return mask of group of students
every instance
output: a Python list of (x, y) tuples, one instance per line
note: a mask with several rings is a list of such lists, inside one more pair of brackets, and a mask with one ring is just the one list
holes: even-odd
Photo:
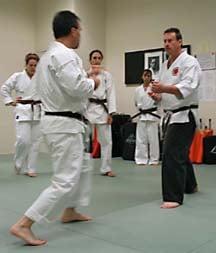
[[(14, 167), (17, 174), (22, 173), (30, 177), (36, 177), (38, 152), (42, 134), (40, 130), (41, 109), (41, 101), (37, 100), (27, 99), (32, 91), (31, 86), (34, 81), (31, 81), (36, 70), (36, 67), (39, 61), (39, 56), (34, 53), (28, 53), (25, 57), (25, 69), (21, 72), (15, 73), (1, 86), (1, 94), (4, 100), (5, 106), (14, 106), (15, 118), (16, 134), (15, 153), (14, 157), (15, 163)], [(111, 75), (109, 72), (102, 68), (101, 64), (103, 59), (103, 53), (99, 50), (92, 50), (89, 55), (90, 68), (87, 72), (87, 76), (96, 76), (100, 81), (100, 86), (96, 89), (88, 100), (85, 116), (92, 126), (96, 127), (101, 148), (101, 164), (100, 171), (103, 176), (115, 177), (115, 173), (112, 171), (111, 164), (112, 142), (111, 132), (112, 114), (116, 112), (116, 106), (115, 89)], [(13, 90), (17, 93), (14, 101), (12, 94)]]
[[(96, 124), (99, 135), (99, 140), (102, 145), (102, 160), (101, 174), (108, 176), (114, 176), (111, 167), (111, 133), (112, 113), (116, 112), (115, 94), (111, 76), (108, 72), (99, 67), (104, 56), (98, 49), (90, 53), (90, 62), (92, 66), (87, 73), (83, 70), (81, 58), (73, 50), (79, 47), (81, 29), (79, 16), (69, 11), (60, 11), (55, 16), (52, 24), (55, 40), (42, 57), (38, 65), (34, 78), (35, 95), (30, 98), (31, 104), (23, 105), (24, 95), (24, 85), (21, 81), (21, 77), (27, 79), (26, 85), (28, 85), (32, 76), (28, 72), (28, 65), (22, 75), (14, 75), (20, 77), (19, 87), (14, 80), (10, 85), (3, 86), (2, 91), (5, 95), (5, 104), (17, 105), (16, 110), (21, 105), (26, 107), (30, 112), (35, 112), (35, 106), (32, 102), (38, 101), (37, 106), (42, 106), (43, 112), (40, 125), (40, 129), (49, 148), (52, 157), (53, 175), (50, 186), (44, 190), (33, 204), (25, 213), (10, 229), (11, 234), (22, 239), (29, 245), (44, 245), (46, 241), (35, 236), (31, 229), (34, 223), (48, 222), (57, 219), (62, 212), (61, 218), (62, 223), (74, 221), (89, 221), (91, 217), (79, 213), (76, 208), (80, 205), (87, 205), (89, 201), (88, 166), (85, 166), (85, 149), (87, 124), (85, 120), (86, 116), (92, 124)], [(165, 113), (164, 120), (165, 130), (163, 144), (162, 171), (162, 188), (163, 202), (160, 208), (175, 208), (183, 204), (184, 193), (193, 193), (197, 191), (197, 184), (192, 164), (189, 159), (189, 151), (196, 125), (196, 116), (198, 105), (198, 99), (197, 95), (201, 72), (199, 64), (195, 58), (182, 51), (182, 36), (178, 28), (170, 28), (163, 32), (164, 46), (169, 56), (168, 60), (164, 62), (159, 77), (159, 81), (153, 81), (150, 70), (145, 70), (143, 76), (143, 84), (136, 89), (135, 102), (141, 113), (137, 128), (137, 147), (135, 157), (137, 164), (158, 164), (158, 136), (152, 139), (152, 135), (157, 135), (157, 107), (159, 102)], [(6, 98), (10, 91), (7, 86), (18, 90), (19, 97), (14, 103), (12, 99)], [(150, 156), (147, 158), (147, 148), (145, 140), (150, 141)], [(24, 162), (20, 163), (16, 160), (16, 170), (19, 171)], [(26, 125), (30, 119), (26, 118), (19, 126)], [(28, 169), (35, 169), (30, 165), (26, 165)], [(29, 160), (26, 155), (25, 162)], [(33, 62), (36, 65), (38, 59)], [(21, 116), (17, 114), (17, 120)]]

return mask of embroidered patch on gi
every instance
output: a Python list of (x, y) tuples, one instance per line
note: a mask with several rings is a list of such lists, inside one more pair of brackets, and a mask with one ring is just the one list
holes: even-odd
[(179, 73), (179, 67), (177, 67), (172, 70), (172, 74), (173, 76), (177, 76)]

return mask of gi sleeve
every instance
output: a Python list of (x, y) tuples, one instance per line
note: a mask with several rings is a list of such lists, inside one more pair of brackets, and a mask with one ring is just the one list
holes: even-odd
[[(51, 68), (54, 67), (54, 69), (51, 69), (52, 72), (54, 70), (56, 76), (59, 80), (60, 85), (63, 90), (68, 94), (73, 97), (90, 97), (92, 94), (94, 90), (94, 80), (87, 78), (86, 77), (83, 70), (77, 62), (76, 59), (70, 59), (69, 61), (65, 61), (63, 64), (59, 63), (57, 63), (58, 60), (54, 57), (52, 58), (53, 66), (52, 66), (48, 66)], [(57, 66), (57, 68), (55, 68), (54, 66)]]
[(107, 89), (106, 92), (107, 98), (107, 102), (109, 114), (116, 112), (116, 98), (114, 82), (113, 83), (112, 75), (110, 73), (106, 72), (105, 73), (105, 80)]
[(201, 74), (201, 70), (199, 65), (196, 59), (190, 59), (190, 61), (187, 61), (186, 64), (185, 68), (183, 68), (182, 76), (180, 82), (176, 84), (177, 89), (178, 88), (182, 95), (183, 96), (179, 98), (181, 99), (183, 99), (185, 98), (193, 93), (195, 89), (197, 89), (200, 83)]
[(13, 89), (14, 91), (17, 83), (18, 73), (16, 73), (14, 74), (10, 77), (9, 78), (1, 87), (1, 94), (4, 100), (4, 104), (8, 104), (12, 102), (13, 102), (12, 93)]

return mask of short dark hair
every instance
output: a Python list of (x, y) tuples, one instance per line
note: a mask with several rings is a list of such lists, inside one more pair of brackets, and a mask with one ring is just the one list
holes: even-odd
[(183, 38), (181, 33), (179, 29), (177, 28), (172, 27), (167, 29), (164, 31), (164, 35), (166, 33), (175, 33), (176, 35), (176, 39), (178, 40), (182, 40)]
[(30, 60), (32, 59), (37, 61), (38, 62), (40, 58), (39, 57), (36, 53), (28, 53), (25, 57), (25, 64), (27, 65)]
[(93, 50), (89, 53), (89, 60), (91, 60), (93, 54), (95, 53), (99, 53), (101, 56), (103, 60), (103, 54), (101, 50), (97, 49)]
[(72, 27), (77, 28), (78, 28), (78, 23), (80, 20), (80, 19), (77, 15), (70, 11), (66, 10), (65, 11), (61, 11), (56, 13), (53, 20), (52, 25), (54, 36), (57, 39), (61, 37), (67, 36), (70, 32)]

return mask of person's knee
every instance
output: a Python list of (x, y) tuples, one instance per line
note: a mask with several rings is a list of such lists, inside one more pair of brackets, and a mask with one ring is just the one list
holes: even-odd
[(23, 148), (29, 148), (30, 146), (30, 142), (27, 138), (23, 137), (21, 137), (21, 136), (17, 138), (16, 143), (18, 147)]

